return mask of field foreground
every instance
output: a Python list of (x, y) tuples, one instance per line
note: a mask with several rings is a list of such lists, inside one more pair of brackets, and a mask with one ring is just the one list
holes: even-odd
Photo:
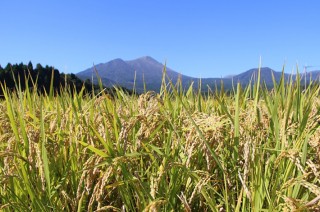
[(58, 96), (50, 95), (39, 96), (36, 91), (20, 91), (10, 94), (4, 86), (5, 99), (0, 101), (0, 210), (7, 211), (156, 211), (269, 211), (320, 210), (320, 107), (319, 86), (313, 85), (302, 89), (299, 83), (292, 82), (286, 85), (282, 81), (269, 92), (258, 83), (246, 88), (236, 85), (230, 96), (222, 91), (201, 95), (190, 88), (185, 92), (178, 91), (171, 85), (164, 86), (159, 94), (148, 92), (139, 96), (130, 96), (118, 90), (115, 98), (105, 95), (91, 97), (80, 94), (71, 95), (67, 90)]

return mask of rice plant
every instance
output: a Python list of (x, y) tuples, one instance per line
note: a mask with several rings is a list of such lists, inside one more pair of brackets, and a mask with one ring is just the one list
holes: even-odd
[(15, 92), (10, 91), (2, 84), (4, 99), (0, 101), (0, 210), (5, 211), (297, 211), (320, 210), (320, 109), (319, 86), (313, 82), (303, 90), (298, 76), (286, 84), (283, 78), (279, 83), (274, 81), (274, 88), (269, 92), (259, 76), (246, 87), (236, 84), (230, 95), (223, 91), (210, 91), (205, 95), (191, 86), (185, 91), (179, 84), (175, 85), (164, 75), (160, 93), (149, 92), (139, 95), (129, 95), (117, 88), (115, 97), (111, 97), (102, 92), (98, 95), (70, 92), (72, 88), (63, 90), (57, 95), (52, 91), (44, 95), (39, 95), (36, 89), (20, 90), (18, 80)]

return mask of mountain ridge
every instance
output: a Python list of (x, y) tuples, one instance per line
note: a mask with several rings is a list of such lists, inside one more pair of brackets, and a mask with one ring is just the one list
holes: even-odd
[[(89, 68), (76, 74), (82, 80), (91, 79), (95, 82), (97, 82), (96, 72), (105, 86), (113, 86), (115, 85), (124, 87), (128, 89), (133, 89), (134, 85), (137, 92), (143, 92), (145, 85), (147, 90), (160, 91), (164, 67), (166, 71), (167, 78), (170, 78), (174, 84), (180, 79), (184, 88), (186, 88), (193, 82), (196, 89), (197, 87), (197, 82), (199, 82), (200, 78), (193, 77), (181, 74), (168, 67), (149, 56), (144, 56), (131, 60), (124, 60), (120, 58), (117, 58), (105, 63), (100, 63), (91, 68)], [(231, 88), (234, 82), (239, 82), (244, 85), (246, 85), (254, 78), (256, 78), (259, 68), (253, 68), (231, 77), (215, 78), (201, 78), (202, 89), (207, 89), (207, 85), (212, 89), (216, 86), (220, 86), (222, 81), (225, 88)], [(279, 82), (283, 72), (278, 72), (269, 67), (261, 67), (260, 70), (261, 81), (265, 81), (267, 85), (273, 85), (273, 77)], [(312, 79), (319, 79), (320, 75), (320, 71), (312, 71), (305, 74), (299, 74), (309, 82)], [(293, 79), (295, 75), (284, 73), (285, 80), (288, 80), (292, 75)]]

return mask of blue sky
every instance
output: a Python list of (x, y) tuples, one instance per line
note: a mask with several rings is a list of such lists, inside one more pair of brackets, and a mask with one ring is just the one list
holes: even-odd
[(302, 70), (304, 65), (317, 66), (309, 69), (320, 69), (320, 26), (320, 1), (277, 1), (273, 0), (265, 1), (222, 1), (156, 0), (150, 1), (134, 0), (91, 0), (46, 1), (40, 0), (5, 0), (0, 2), (0, 63), (3, 67), (9, 62), (14, 63), (29, 62), (53, 65), (61, 71), (67, 73), (71, 72), (76, 73), (97, 64), (117, 58), (129, 60), (148, 55), (162, 62), (166, 61), (168, 66), (180, 73), (196, 77), (219, 77), (239, 73), (258, 66), (260, 57), (262, 58), (262, 66), (268, 66), (280, 72), (284, 63), (286, 72), (291, 72), (297, 63)]

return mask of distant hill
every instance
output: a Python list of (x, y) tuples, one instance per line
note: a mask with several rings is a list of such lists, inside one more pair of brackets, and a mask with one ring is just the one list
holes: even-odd
[[(97, 80), (95, 69), (96, 70), (104, 85), (107, 86), (111, 86), (116, 85), (124, 87), (128, 89), (132, 89), (134, 85), (134, 80), (136, 84), (135, 87), (138, 92), (144, 92), (144, 82), (147, 90), (152, 90), (159, 91), (161, 86), (162, 76), (164, 68), (164, 64), (161, 63), (149, 56), (145, 56), (134, 60), (125, 61), (121, 59), (117, 59), (104, 63), (99, 64), (94, 67), (89, 68), (76, 74), (81, 80), (92, 79), (96, 84)], [(212, 90), (216, 85), (219, 89), (222, 80), (226, 89), (232, 89), (232, 83), (239, 82), (244, 85), (247, 85), (253, 77), (257, 76), (258, 68), (254, 68), (239, 74), (223, 78), (201, 78), (202, 89), (205, 91), (209, 85)], [(193, 81), (196, 89), (200, 79), (180, 74), (168, 67), (166, 67), (167, 75), (175, 84), (180, 77), (182, 80), (182, 84), (186, 89), (190, 84)], [(268, 86), (273, 86), (272, 74), (279, 83), (282, 73), (267, 67), (261, 67), (261, 81), (265, 81)], [(310, 77), (314, 80), (320, 77), (320, 71), (315, 71), (309, 72), (305, 75), (302, 72), (301, 77), (307, 77), (307, 81), (309, 82)], [(292, 76), (295, 80), (295, 75), (285, 74), (284, 76), (287, 81)]]

